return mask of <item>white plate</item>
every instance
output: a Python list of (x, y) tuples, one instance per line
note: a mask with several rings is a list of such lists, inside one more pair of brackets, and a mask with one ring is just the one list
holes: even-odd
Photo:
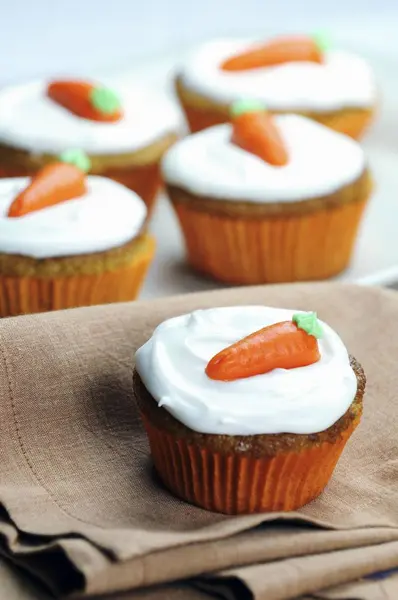
[[(368, 45), (362, 40), (348, 43), (341, 35), (345, 47), (350, 47), (367, 58), (374, 67), (380, 87), (380, 105), (378, 119), (364, 142), (376, 187), (360, 231), (351, 267), (336, 279), (371, 285), (392, 285), (398, 282), (398, 79), (396, 75), (398, 67), (398, 51), (394, 54), (389, 46), (384, 45), (382, 36), (378, 45), (375, 41), (376, 32), (363, 37), (374, 42)], [(221, 284), (201, 277), (192, 272), (185, 264), (183, 242), (175, 217), (165, 198), (161, 198), (152, 222), (151, 229), (158, 242), (157, 255), (148, 275), (142, 294), (144, 298), (157, 297), (166, 295), (221, 288)], [(170, 77), (175, 65), (188, 50), (180, 50), (142, 61), (140, 65), (117, 74), (117, 78), (128, 79), (142, 79), (162, 90), (170, 90)], [(388, 54), (382, 51), (386, 47), (390, 48)]]

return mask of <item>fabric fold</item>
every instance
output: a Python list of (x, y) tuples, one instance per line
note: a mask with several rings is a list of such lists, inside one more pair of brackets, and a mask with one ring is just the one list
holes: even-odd
[[(220, 585), (220, 579), (224, 578), (227, 582), (236, 579), (247, 588), (247, 592), (257, 600), (283, 600), (293, 598), (305, 593), (314, 593), (325, 588), (351, 582), (372, 574), (382, 569), (398, 567), (398, 541), (384, 544), (337, 551), (325, 554), (311, 555), (264, 564), (257, 564), (239, 569), (218, 573), (216, 577), (216, 585)], [(204, 588), (211, 589), (211, 585)]]

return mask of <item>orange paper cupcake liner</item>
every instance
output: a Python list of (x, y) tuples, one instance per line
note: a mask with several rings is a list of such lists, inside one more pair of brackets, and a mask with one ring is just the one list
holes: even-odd
[[(229, 110), (227, 105), (219, 105), (190, 91), (184, 87), (179, 79), (176, 82), (176, 91), (191, 132), (194, 133), (213, 126), (224, 123), (229, 122)], [(365, 109), (348, 108), (326, 113), (317, 113), (294, 111), (289, 112), (303, 115), (312, 119), (336, 131), (347, 135), (355, 139), (360, 139), (364, 134), (373, 119), (375, 110), (372, 108)], [(280, 111), (272, 111), (277, 115)]]
[(215, 453), (204, 447), (188, 444), (184, 438), (177, 439), (171, 434), (157, 428), (142, 414), (149, 441), (155, 467), (164, 484), (176, 495), (184, 500), (208, 510), (229, 514), (246, 514), (263, 512), (296, 510), (319, 496), (329, 481), (340, 456), (349, 438), (360, 420), (353, 421), (336, 442), (325, 442), (298, 452), (292, 452), (269, 457), (257, 458), (245, 455)]
[(155, 241), (148, 236), (148, 242), (146, 252), (141, 252), (133, 262), (121, 268), (97, 274), (78, 274), (74, 276), (45, 277), (20, 276), (22, 277), (0, 275), (0, 317), (6, 317), (65, 309), (77, 307), (128, 301), (136, 299), (144, 280), (155, 251)]
[[(305, 115), (337, 132), (345, 134), (356, 140), (361, 139), (373, 119), (373, 111), (356, 110), (348, 110), (346, 111), (337, 111), (333, 113), (314, 115), (316, 114)], [(218, 111), (207, 108), (199, 107), (194, 107), (183, 102), (182, 105), (187, 122), (192, 133), (217, 125), (228, 122), (228, 116)]]
[(367, 200), (358, 201), (291, 215), (246, 217), (232, 216), (207, 212), (196, 209), (188, 202), (172, 202), (180, 223), (184, 236), (189, 262), (195, 269), (220, 281), (235, 284), (252, 284), (288, 282), (324, 279), (334, 276), (346, 268), (350, 260), (358, 228)]
[(210, 127), (228, 122), (228, 115), (218, 111), (203, 107), (195, 107), (181, 100), (182, 107), (190, 130), (193, 134), (194, 133)]
[(338, 111), (324, 115), (320, 114), (320, 116), (308, 115), (313, 119), (335, 131), (346, 135), (356, 140), (360, 140), (364, 135), (374, 118), (374, 109), (364, 110), (346, 110)]

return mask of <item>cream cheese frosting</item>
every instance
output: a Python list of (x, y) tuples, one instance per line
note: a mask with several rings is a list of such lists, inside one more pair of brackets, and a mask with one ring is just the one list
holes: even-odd
[(156, 328), (152, 336), (136, 353), (136, 368), (144, 384), (156, 402), (182, 423), (194, 431), (209, 434), (241, 435), (286, 433), (307, 434), (320, 432), (333, 425), (347, 410), (355, 397), (357, 389), (356, 375), (351, 368), (347, 351), (341, 339), (333, 329), (321, 321), (324, 336), (318, 341), (321, 357), (317, 363), (307, 366), (288, 370), (277, 369), (265, 374), (229, 382), (216, 381), (208, 378), (204, 371), (207, 363), (216, 353), (246, 336), (266, 326), (280, 321), (291, 320), (296, 311), (258, 306), (240, 306), (200, 310), (165, 321)]
[(87, 193), (83, 196), (16, 218), (7, 217), (9, 207), (17, 194), (29, 185), (29, 178), (10, 178), (0, 179), (0, 253), (22, 255), (38, 259), (45, 258), (68, 256), (104, 251), (123, 245), (133, 239), (140, 231), (146, 217), (146, 206), (139, 196), (124, 186), (110, 179), (97, 176), (87, 176)]
[(355, 181), (365, 170), (365, 157), (362, 148), (355, 141), (312, 120), (296, 115), (280, 115), (275, 117), (275, 121), (280, 131), (289, 155), (289, 162), (285, 166), (277, 167), (270, 165), (257, 156), (246, 151), (231, 142), (232, 128), (230, 124), (216, 126), (191, 135), (176, 143), (168, 152), (162, 162), (163, 175), (167, 183), (178, 186), (198, 195), (221, 199), (242, 200), (252, 202), (292, 202), (327, 195)]
[(376, 95), (375, 83), (371, 69), (363, 59), (350, 53), (336, 50), (326, 51), (325, 62), (321, 64), (306, 62), (287, 63), (282, 65), (237, 72), (223, 71), (219, 66), (228, 58), (252, 47), (254, 42), (246, 40), (218, 40), (204, 45), (187, 60), (180, 72), (182, 83), (191, 90), (219, 103), (228, 104), (240, 99), (255, 99), (264, 102), (268, 109), (273, 110), (327, 112), (347, 108), (367, 108), (373, 106)]
[(133, 152), (152, 143), (167, 134), (176, 132), (180, 127), (180, 116), (176, 105), (167, 97), (148, 88), (123, 84), (114, 87), (120, 97), (124, 115), (120, 121), (103, 123), (79, 118), (46, 96), (47, 81), (37, 81), (21, 85), (3, 88), (0, 92), (0, 142), (8, 144), (14, 147), (37, 153), (57, 154), (69, 148), (78, 148), (92, 155), (120, 154)]

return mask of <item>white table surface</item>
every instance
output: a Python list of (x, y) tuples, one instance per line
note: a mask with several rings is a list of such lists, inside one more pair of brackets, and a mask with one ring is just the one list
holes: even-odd
[[(205, 0), (190, 3), (185, 0), (117, 0), (99, 2), (95, 0), (70, 0), (66, 2), (50, 0), (20, 0), (2, 3), (0, 47), (0, 84), (42, 76), (68, 75), (92, 75), (93, 70), (127, 66), (149, 54), (159, 57), (167, 48), (199, 43), (202, 39), (220, 36), (250, 35), (256, 27), (260, 36), (286, 31), (310, 31), (320, 28), (349, 32), (350, 37), (363, 38), (366, 43), (377, 46), (379, 39), (372, 34), (376, 27), (383, 31), (382, 41), (390, 48), (389, 38), (394, 42), (398, 17), (398, 3), (394, 0), (337, 0), (332, 2), (279, 0), (272, 2), (264, 0)], [(370, 25), (373, 31), (368, 36)]]
[[(391, 50), (390, 44), (388, 54), (376, 41), (376, 33), (367, 36), (363, 34), (353, 41), (352, 35), (347, 40), (340, 34), (343, 44), (360, 52), (372, 63), (376, 72), (380, 88), (380, 104), (378, 117), (372, 129), (364, 141), (364, 145), (375, 180), (376, 188), (361, 227), (351, 267), (336, 279), (372, 285), (389, 285), (398, 282), (398, 80), (396, 76), (398, 64), (398, 41), (396, 55)], [(152, 221), (151, 229), (158, 242), (157, 254), (142, 291), (142, 298), (158, 297), (172, 294), (221, 288), (226, 286), (193, 273), (185, 264), (183, 240), (173, 212), (165, 197), (161, 197)], [(181, 57), (193, 49), (182, 48), (148, 59), (115, 75), (124, 79), (143, 79), (160, 90), (170, 90), (170, 76)]]

